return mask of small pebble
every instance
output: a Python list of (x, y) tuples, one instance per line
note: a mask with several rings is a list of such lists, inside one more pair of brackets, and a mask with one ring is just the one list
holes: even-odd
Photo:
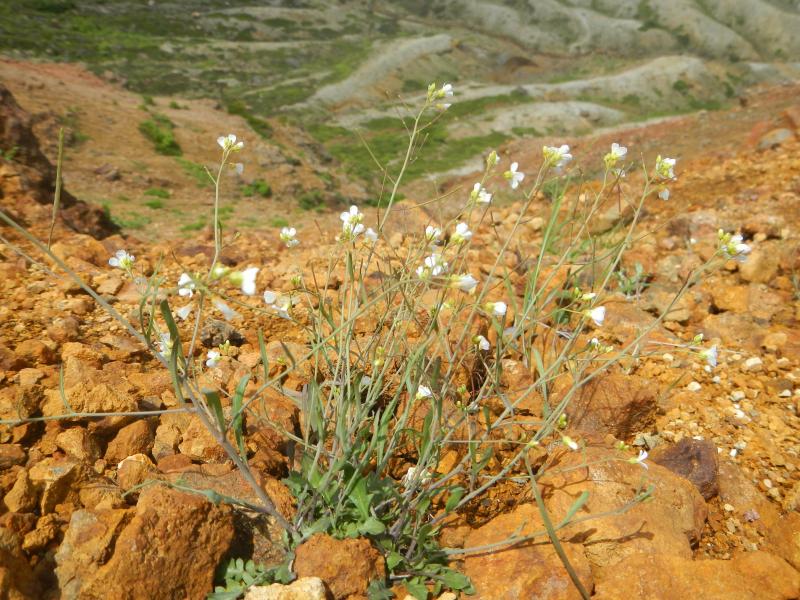
[(723, 509), (727, 512), (732, 512), (736, 509), (731, 504), (727, 503), (726, 503), (723, 505)]
[(741, 401), (745, 398), (745, 394), (742, 390), (737, 390), (731, 393), (731, 399), (735, 402)]
[(686, 389), (691, 392), (696, 392), (701, 390), (702, 388), (701, 384), (695, 381), (693, 381), (688, 384)]
[(745, 360), (743, 366), (743, 371), (755, 371), (760, 369), (764, 362), (758, 357), (752, 357)]

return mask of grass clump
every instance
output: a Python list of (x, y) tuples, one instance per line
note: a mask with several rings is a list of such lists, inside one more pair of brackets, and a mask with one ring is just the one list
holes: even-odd
[(141, 122), (138, 127), (140, 132), (153, 143), (155, 151), (166, 156), (182, 156), (182, 150), (174, 136), (174, 123), (165, 116), (157, 114), (152, 114), (150, 119)]
[(144, 202), (144, 205), (149, 208), (154, 210), (163, 208), (164, 204), (163, 200), (159, 199), (152, 199)]
[(168, 189), (157, 187), (152, 188), (148, 188), (144, 193), (146, 196), (150, 196), (163, 199), (168, 199), (171, 197), (171, 193)]
[(250, 183), (242, 186), (242, 192), (244, 195), (249, 197), (258, 195), (264, 198), (270, 198), (272, 195), (272, 188), (267, 182), (261, 179), (258, 179)]
[(308, 211), (314, 211), (321, 212), (325, 207), (325, 202), (323, 194), (320, 190), (315, 189), (313, 190), (309, 190), (301, 194), (298, 199), (298, 203), (301, 209)]

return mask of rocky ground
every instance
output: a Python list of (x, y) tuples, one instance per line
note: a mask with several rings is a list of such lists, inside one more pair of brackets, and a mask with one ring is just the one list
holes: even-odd
[[(618, 348), (663, 310), (690, 273), (714, 252), (716, 230), (741, 231), (754, 250), (746, 263), (732, 261), (691, 288), (666, 316), (638, 358), (590, 385), (570, 408), (570, 434), (586, 443), (586, 454), (564, 453), (557, 460), (565, 468), (608, 456), (619, 440), (650, 451), (649, 470), (620, 462), (573, 469), (541, 481), (545, 503), (554, 515), (563, 515), (584, 490), (591, 493), (581, 515), (607, 513), (644, 482), (654, 485), (653, 499), (626, 512), (572, 525), (562, 533), (565, 549), (585, 587), (597, 598), (795, 598), (800, 596), (800, 271), (800, 109), (792, 88), (777, 88), (754, 98), (736, 111), (612, 135), (634, 152), (637, 134), (680, 156), (670, 201), (651, 201), (624, 266), (629, 271), (641, 263), (644, 287), (630, 298), (619, 292), (608, 299), (606, 323), (597, 336)], [(0, 433), (0, 587), (8, 598), (199, 598), (211, 591), (216, 567), (232, 555), (270, 564), (282, 557), (274, 522), (180, 489), (211, 489), (228, 496), (256, 500), (224, 453), (194, 415), (181, 412), (167, 373), (105, 312), (59, 271), (54, 275), (13, 252), (12, 243), (32, 252), (30, 244), (4, 225), (0, 257), (0, 416), (6, 424)], [(144, 241), (115, 229), (102, 212), (71, 199), (57, 227), (52, 251), (120, 312), (129, 315), (137, 299), (132, 285), (108, 267), (108, 257), (124, 246), (146, 270), (164, 256), (163, 275), (174, 281), (182, 271), (206, 265), (214, 244), (204, 232), (192, 240)], [(542, 543), (471, 555), (454, 565), (471, 577), (480, 598), (579, 598), (551, 545)], [(45, 238), (50, 216), (47, 188), (54, 175), (31, 132), (26, 114), (5, 95), (0, 120), (3, 148), (17, 146), (17, 152), (0, 160), (0, 206)], [(308, 598), (362, 598), (370, 579), (386, 573), (382, 556), (364, 539), (338, 540), (319, 534), (299, 548), (293, 565)], [(331, 227), (314, 236), (310, 219), (299, 223), (307, 241), (290, 254), (273, 233), (242, 235), (224, 256), (229, 266), (261, 265), (259, 288), (286, 289), (292, 276), (324, 263), (334, 241)], [(540, 516), (525, 488), (505, 485), (493, 490), (479, 508), (448, 523), (440, 536), (443, 546), (469, 548), (500, 541), (515, 531), (540, 530)], [(305, 344), (305, 334), (285, 320), (264, 318), (252, 323), (233, 322), (240, 341), (211, 376), (224, 388), (259, 365), (257, 327), (264, 330), (269, 357), (281, 356), (281, 343)], [(293, 462), (276, 430), (263, 427), (246, 432), (249, 463), (284, 515), (292, 514), (294, 499), (281, 481)], [(491, 223), (476, 232), (470, 253), (476, 271), (485, 269), (519, 205), (502, 202), (490, 212)], [(292, 400), (269, 392), (262, 409), (272, 421), (296, 429), (301, 416)], [(699, 357), (674, 349), (700, 333), (719, 346), (719, 365), (710, 371)], [(519, 244), (519, 258), (536, 252), (542, 223), (532, 218)], [(59, 387), (74, 413), (170, 411), (156, 416), (54, 417), (67, 411)], [(402, 227), (414, 231), (432, 219), (405, 200)], [(602, 136), (577, 145), (586, 166), (608, 146)], [(526, 165), (535, 163), (535, 152), (518, 141), (500, 149)], [(593, 225), (599, 235), (627, 218), (623, 211), (609, 209)], [(521, 381), (530, 376), (521, 364), (506, 367)], [(545, 214), (547, 199), (534, 202), (534, 214)], [(717, 132), (713, 149), (696, 142)], [(404, 236), (398, 224), (390, 239), (402, 245)], [(170, 482), (174, 487), (138, 485), (150, 480)], [(635, 189), (638, 177), (632, 173), (623, 185)], [(216, 329), (202, 333), (213, 348)], [(296, 377), (285, 384), (299, 390), (304, 382)]]

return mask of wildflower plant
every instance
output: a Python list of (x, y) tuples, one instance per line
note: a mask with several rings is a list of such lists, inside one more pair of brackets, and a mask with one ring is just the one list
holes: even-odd
[[(236, 270), (220, 263), (225, 240), (219, 217), (222, 175), (245, 145), (233, 135), (219, 137), (220, 167), (207, 175), (214, 186), (214, 252), (206, 271), (166, 277), (160, 267), (148, 279), (136, 274), (134, 258), (122, 250), (108, 261), (138, 283), (141, 297), (134, 319), (128, 321), (41, 243), (28, 238), (146, 346), (171, 374), (175, 396), (213, 435), (260, 501), (255, 509), (271, 517), (284, 531), (292, 548), (320, 531), (339, 537), (366, 536), (384, 555), (389, 577), (372, 591), (385, 593), (391, 583), (400, 582), (419, 600), (446, 589), (472, 592), (471, 583), (455, 566), (470, 549), (440, 547), (437, 535), (447, 521), (476, 508), (494, 485), (520, 482), (520, 494), (533, 494), (546, 529), (530, 536), (511, 535), (506, 544), (544, 536), (559, 548), (558, 531), (572, 523), (587, 497), (581, 496), (567, 513), (551, 519), (541, 499), (540, 479), (558, 470), (554, 457), (563, 452), (581, 452), (586, 443), (567, 421), (566, 409), (584, 386), (638, 353), (660, 318), (618, 347), (600, 341), (611, 306), (606, 304), (626, 249), (630, 246), (647, 200), (674, 177), (674, 161), (660, 158), (637, 198), (627, 199), (633, 216), (619, 236), (601, 239), (590, 231), (593, 217), (620, 198), (617, 170), (628, 149), (616, 144), (604, 159), (605, 175), (586, 199), (564, 193), (540, 204), (544, 183), (573, 159), (568, 145), (544, 147), (541, 161), (522, 172), (518, 163), (489, 152), (481, 179), (462, 195), (464, 206), (454, 221), (431, 225), (398, 241), (383, 234), (405, 171), (424, 141), (426, 127), (443, 115), (455, 93), (452, 85), (430, 85), (421, 107), (408, 125), (408, 144), (399, 171), (392, 177), (385, 208), (368, 215), (354, 205), (340, 215), (341, 228), (323, 258), (324, 270), (292, 275), (280, 292), (258, 286), (259, 265)], [(270, 362), (263, 331), (259, 333), (261, 364), (230, 385), (210, 386), (209, 372), (229, 360), (229, 344), (202, 353), (198, 334), (213, 308), (228, 318), (272, 319), (305, 335), (303, 351), (292, 350), (278, 337), (283, 356)], [(285, 481), (297, 501), (293, 517), (281, 513), (248, 464), (247, 434), (261, 427), (275, 428), (296, 446), (294, 466)], [(502, 238), (491, 234), (487, 219), (493, 204), (492, 183), (505, 178), (517, 206)], [(300, 431), (289, 431), (269, 420), (261, 408), (268, 388), (288, 398), (301, 410)], [(537, 210), (546, 222), (538, 239), (518, 267), (508, 261), (527, 236), (526, 224)], [(738, 237), (720, 233), (718, 253), (697, 273), (749, 251)], [(232, 562), (229, 585), (269, 579), (266, 571)], [(504, 381), (508, 360), (517, 363), (532, 376), (525, 389), (511, 391)], [(646, 466), (646, 452), (634, 458), (626, 447), (608, 459)], [(284, 228), (275, 241), (291, 248), (298, 243), (295, 228)], [(623, 511), (648, 497), (651, 489), (645, 485), (618, 508)], [(685, 348), (716, 364), (718, 349), (700, 350), (690, 342)], [(492, 260), (478, 266), (475, 259), (478, 242), (488, 248)], [(588, 597), (565, 555), (561, 558), (582, 595)], [(533, 416), (520, 407), (537, 398), (542, 412)], [(2, 212), (0, 218), (24, 235), (24, 231)], [(556, 391), (556, 380), (570, 382)], [(280, 580), (291, 578), (283, 568)]]

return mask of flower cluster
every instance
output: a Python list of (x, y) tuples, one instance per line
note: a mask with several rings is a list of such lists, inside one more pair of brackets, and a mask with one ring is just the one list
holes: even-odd
[(365, 227), (362, 222), (364, 217), (363, 213), (361, 213), (356, 205), (352, 205), (349, 210), (349, 211), (341, 213), (340, 218), (343, 222), (342, 229), (342, 233), (340, 239), (344, 241), (354, 241), (358, 235), (365, 231)]
[(293, 304), (292, 298), (288, 296), (284, 296), (272, 291), (264, 290), (263, 297), (265, 303), (276, 312), (277, 315), (285, 319), (291, 319), (290, 311)]
[(492, 194), (487, 191), (480, 182), (476, 182), (473, 187), (473, 189), (470, 194), (470, 202), (474, 204), (490, 204), (492, 200)]
[(456, 225), (456, 229), (450, 239), (454, 244), (462, 244), (468, 241), (472, 238), (472, 233), (469, 229), (467, 223), (461, 222)]
[(118, 250), (113, 257), (109, 258), (108, 264), (113, 267), (119, 268), (125, 271), (130, 272), (136, 257), (123, 250)]
[(225, 152), (237, 152), (241, 150), (244, 146), (244, 141), (237, 141), (237, 136), (234, 134), (229, 134), (226, 136), (222, 136), (218, 137), (217, 142), (223, 150)]
[[(231, 153), (240, 152), (244, 146), (244, 141), (237, 141), (237, 136), (234, 134), (229, 134), (226, 136), (221, 136), (217, 138), (217, 142), (223, 151), (223, 163)], [(244, 171), (244, 167), (243, 163), (233, 163), (233, 167), (237, 174), (241, 175)]]
[(297, 246), (300, 242), (296, 237), (297, 232), (295, 228), (291, 227), (283, 227), (280, 234), (280, 239), (284, 242), (287, 248), (291, 248)]
[(543, 146), (543, 155), (546, 166), (555, 168), (557, 170), (561, 169), (572, 160), (573, 156), (570, 152), (570, 147), (565, 144), (559, 147), (549, 146)]
[(509, 170), (505, 171), (504, 176), (508, 181), (512, 189), (517, 189), (519, 185), (525, 178), (525, 173), (518, 171), (518, 166), (519, 166), (517, 162), (513, 162), (510, 166)]
[(429, 103), (433, 103), (436, 108), (440, 110), (447, 110), (451, 105), (451, 103), (438, 101), (441, 100), (453, 97), (454, 93), (452, 84), (448, 83), (442, 85), (442, 87), (437, 89), (435, 83), (431, 83), (428, 88), (427, 93), (427, 98)]
[(718, 233), (719, 250), (726, 259), (732, 259), (738, 262), (745, 262), (749, 253), (751, 252), (751, 247), (747, 244), (743, 242), (743, 237), (739, 234), (735, 234), (727, 233), (720, 229)]
[(670, 196), (670, 191), (666, 186), (666, 182), (673, 181), (677, 179), (674, 173), (674, 167), (676, 163), (676, 159), (670, 158), (663, 158), (659, 155), (656, 160), (655, 171), (655, 179), (657, 179), (659, 184), (658, 187), (659, 191), (658, 195), (661, 200), (668, 200)]
[(426, 279), (439, 276), (446, 272), (448, 263), (444, 261), (441, 254), (435, 253), (425, 258), (423, 265), (419, 266), (416, 271), (418, 277), (422, 279)]
[(627, 148), (616, 143), (612, 143), (610, 152), (604, 156), (604, 163), (607, 169), (618, 175), (622, 174), (622, 170), (614, 168), (620, 160), (624, 159), (627, 154)]

